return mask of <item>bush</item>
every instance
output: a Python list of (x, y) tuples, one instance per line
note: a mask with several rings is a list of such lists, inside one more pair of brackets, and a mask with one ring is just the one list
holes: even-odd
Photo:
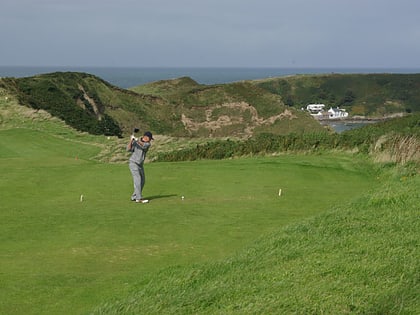
[[(84, 77), (84, 74), (71, 74), (62, 74), (63, 77), (52, 74), (36, 78), (22, 78), (15, 81), (19, 91), (19, 101), (23, 104), (27, 105), (35, 109), (43, 109), (47, 111), (52, 115), (64, 120), (70, 126), (80, 131), (98, 135), (102, 134), (112, 136), (122, 137), (122, 131), (117, 122), (111, 117), (103, 112), (105, 107), (101, 102), (96, 92), (89, 92), (88, 87), (83, 87), (84, 92), (92, 94), (89, 97), (94, 100), (98, 112), (95, 111), (92, 105), (79, 87), (81, 80), (79, 76)], [(84, 109), (79, 104), (83, 104)], [(65, 77), (67, 81), (63, 81)]]

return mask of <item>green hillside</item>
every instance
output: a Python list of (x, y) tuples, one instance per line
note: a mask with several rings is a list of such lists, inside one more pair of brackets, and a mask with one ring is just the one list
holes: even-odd
[(251, 81), (255, 85), (280, 96), (285, 104), (298, 108), (304, 107), (308, 104), (315, 103), (323, 103), (328, 107), (338, 107), (346, 109), (352, 116), (355, 115), (371, 117), (381, 117), (395, 113), (408, 113), (420, 111), (420, 74), (329, 74), (325, 75), (300, 75)]
[(122, 136), (130, 134), (135, 126), (143, 130), (150, 129), (156, 134), (176, 137), (233, 138), (247, 138), (264, 133), (283, 135), (291, 133), (303, 133), (320, 131), (324, 128), (306, 112), (300, 109), (310, 103), (323, 103), (327, 106), (345, 108), (354, 117), (382, 118), (397, 114), (415, 113), (420, 111), (420, 74), (350, 74), (302, 75), (211, 85), (202, 85), (187, 77), (154, 82), (128, 89), (120, 89), (97, 77), (86, 73), (64, 72), (58, 72), (23, 78), (0, 78), (0, 88), (11, 96), (16, 98), (21, 105), (48, 111), (52, 115), (61, 119), (74, 128), (94, 134)]
[(133, 91), (150, 94), (157, 97), (162, 97), (175, 106), (188, 130), (189, 135), (198, 135), (204, 137), (249, 137), (264, 132), (269, 132), (275, 134), (286, 134), (292, 132), (300, 133), (310, 131), (322, 130), (322, 127), (305, 112), (287, 107), (278, 96), (247, 82), (240, 82), (228, 84), (212, 85), (200, 85), (189, 78), (181, 78), (175, 80), (155, 82), (132, 88)]
[(20, 104), (36, 109), (42, 109), (61, 119), (74, 128), (94, 134), (115, 135), (129, 134), (134, 126), (138, 126), (140, 120), (143, 129), (151, 129), (157, 132), (163, 132), (161, 125), (159, 113), (162, 108), (160, 100), (156, 98), (138, 94), (115, 87), (95, 76), (83, 73), (68, 72), (64, 73), (59, 72), (31, 77), (15, 79), (11, 78), (4, 78), (0, 80), (0, 87), (10, 95), (16, 97)]
[(81, 131), (86, 131), (92, 134), (99, 134), (120, 136), (130, 134), (134, 126), (144, 130), (149, 129), (158, 134), (182, 137), (248, 137), (260, 132), (269, 131), (276, 134), (322, 129), (308, 114), (294, 109), (286, 108), (278, 96), (247, 83), (237, 83), (230, 85), (200, 85), (188, 78), (163, 81), (130, 90), (123, 90), (111, 85), (99, 78), (85, 73), (59, 72), (24, 78), (0, 78), (0, 87), (17, 98), (20, 104), (37, 109), (42, 109), (63, 120), (69, 125)]

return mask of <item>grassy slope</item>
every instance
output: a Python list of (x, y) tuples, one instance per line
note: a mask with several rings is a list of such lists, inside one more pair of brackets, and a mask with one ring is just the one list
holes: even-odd
[(259, 239), (252, 245), (223, 261), (186, 268), (170, 268), (149, 279), (134, 293), (122, 301), (113, 301), (96, 310), (97, 314), (307, 314), (420, 314), (420, 294), (419, 211), (420, 197), (419, 192), (420, 180), (418, 175), (413, 177), (398, 177), (390, 179), (374, 193), (365, 194), (326, 213), (280, 229)]
[(252, 81), (251, 82), (256, 85), (273, 93), (280, 95), (285, 103), (300, 108), (312, 103), (322, 103), (332, 107), (339, 106), (346, 109), (352, 115), (360, 115), (380, 117), (387, 114), (405, 112), (416, 112), (420, 111), (420, 94), (418, 93), (420, 86), (420, 74), (339, 74), (317, 75), (301, 75)]
[[(283, 77), (263, 80), (237, 82), (228, 84), (206, 85), (198, 84), (189, 78), (184, 78), (155, 82), (127, 90), (119, 89), (92, 75), (81, 73), (66, 72), (45, 74), (33, 77), (16, 79), (8, 78), (0, 79), (0, 86), (19, 97), (21, 103), (37, 108), (42, 108), (65, 120), (74, 127), (97, 134), (128, 135), (134, 126), (152, 130), (156, 133), (184, 137), (221, 137), (226, 136), (245, 137), (263, 132), (271, 132), (275, 134), (320, 130), (321, 126), (305, 112), (299, 110), (309, 103), (322, 102), (329, 106), (345, 107), (352, 115), (382, 116), (394, 113), (418, 112), (420, 101), (420, 74), (400, 75), (396, 74), (340, 75), (339, 74)], [(273, 122), (278, 114), (286, 114)]]
[[(350, 156), (286, 156), (274, 158), (246, 159), (222, 161), (204, 161), (189, 163), (155, 163), (147, 165), (148, 182), (146, 192), (152, 201), (148, 206), (137, 205), (128, 201), (132, 189), (131, 179), (126, 165), (103, 164), (92, 161), (90, 157), (96, 155), (100, 148), (38, 131), (19, 128), (0, 130), (0, 170), (3, 175), (0, 180), (2, 199), (0, 206), (0, 274), (2, 286), (0, 290), (0, 313), (21, 314), (82, 313), (113, 297), (122, 298), (140, 282), (164, 267), (219, 260), (238, 250), (263, 233), (268, 233), (286, 224), (322, 211), (337, 201), (328, 195), (332, 190), (340, 201), (371, 187), (376, 181), (362, 164), (357, 164)], [(279, 187), (283, 188), (283, 198), (278, 197)], [(79, 202), (80, 194), (84, 194), (84, 202)], [(183, 203), (180, 198), (181, 194), (187, 197)]]
[(186, 109), (194, 107), (200, 107), (205, 109), (211, 106), (220, 105), (224, 103), (242, 102), (247, 102), (256, 108), (261, 116), (265, 118), (283, 111), (285, 107), (280, 98), (276, 94), (269, 93), (265, 90), (246, 82), (241, 82), (228, 84), (208, 85), (201, 85), (188, 78), (179, 78), (181, 79), (157, 81), (130, 89), (139, 93), (149, 94), (167, 99), (170, 102), (181, 105)]
[[(250, 112), (228, 107), (211, 112), (211, 126), (202, 127), (197, 130), (193, 127), (184, 125), (182, 118), (183, 114), (196, 123), (202, 122), (205, 115), (205, 109), (211, 109), (225, 103), (247, 103), (258, 110), (258, 120), (282, 113), (286, 108), (278, 96), (249, 83), (240, 83), (221, 85), (199, 85), (190, 79), (184, 78), (159, 82), (142, 87), (134, 88), (130, 91), (117, 88), (95, 76), (83, 73), (58, 72), (31, 77), (15, 79), (11, 78), (0, 79), (0, 87), (19, 98), (21, 104), (46, 110), (50, 113), (62, 119), (75, 128), (95, 134), (118, 135), (122, 132), (125, 135), (129, 135), (134, 127), (139, 127), (143, 130), (150, 129), (155, 133), (176, 136), (208, 137), (212, 133), (216, 132), (216, 136), (250, 136), (245, 131), (250, 125), (255, 128), (256, 120), (250, 121)], [(322, 128), (306, 113), (296, 112), (297, 119), (282, 119), (271, 129), (272, 122), (265, 125), (265, 129), (271, 130), (275, 133), (284, 133), (290, 131), (298, 132), (303, 128), (314, 130)], [(233, 123), (224, 124), (227, 116), (234, 117)]]
[[(196, 123), (204, 122), (208, 119), (215, 122), (222, 120), (227, 116), (235, 123), (226, 127), (219, 123), (213, 126), (213, 136), (240, 136), (246, 134), (243, 130), (252, 125), (253, 133), (270, 132), (276, 134), (286, 134), (290, 132), (298, 133), (324, 129), (305, 112), (299, 111), (284, 105), (281, 97), (255, 85), (248, 82), (238, 82), (229, 84), (207, 85), (201, 85), (188, 78), (179, 78), (179, 79), (159, 81), (131, 88), (134, 92), (152, 95), (166, 100), (173, 105), (176, 115), (184, 115)], [(256, 123), (257, 119), (261, 121), (285, 112), (291, 112), (292, 120), (289, 116), (268, 124)], [(209, 137), (209, 130), (202, 129), (194, 133)], [(228, 105), (245, 103), (245, 109), (232, 108)], [(251, 118), (250, 108), (255, 109), (259, 117)], [(209, 117), (206, 118), (205, 111), (210, 111)]]
[[(161, 132), (171, 128), (167, 115), (168, 109), (167, 104), (156, 97), (149, 97), (118, 88), (95, 76), (84, 73), (66, 72), (57, 72), (30, 77), (14, 79), (10, 78), (0, 79), (0, 88), (4, 88), (9, 94), (13, 94), (24, 105), (43, 109), (64, 120), (70, 125), (79, 130), (84, 130), (96, 134), (108, 134), (103, 133), (109, 125), (105, 126), (104, 122), (107, 115), (117, 121), (125, 135), (130, 134), (134, 126), (138, 126), (140, 120), (142, 124), (142, 129), (152, 129), (156, 132)], [(111, 132), (111, 134), (119, 135), (117, 133)], [(161, 115), (165, 112), (165, 117)], [(101, 121), (97, 118), (101, 116)]]

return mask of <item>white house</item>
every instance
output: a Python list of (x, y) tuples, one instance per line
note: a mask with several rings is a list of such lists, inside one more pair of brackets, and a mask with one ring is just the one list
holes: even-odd
[(348, 117), (348, 114), (345, 109), (341, 109), (338, 107), (336, 108), (331, 108), (328, 110), (329, 118), (332, 119), (340, 118), (344, 118)]

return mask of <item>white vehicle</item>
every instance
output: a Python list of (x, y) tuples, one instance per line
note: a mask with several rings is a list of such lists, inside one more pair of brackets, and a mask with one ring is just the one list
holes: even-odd
[(325, 105), (326, 104), (308, 104), (306, 108), (311, 114), (317, 114), (323, 111), (324, 111)]

